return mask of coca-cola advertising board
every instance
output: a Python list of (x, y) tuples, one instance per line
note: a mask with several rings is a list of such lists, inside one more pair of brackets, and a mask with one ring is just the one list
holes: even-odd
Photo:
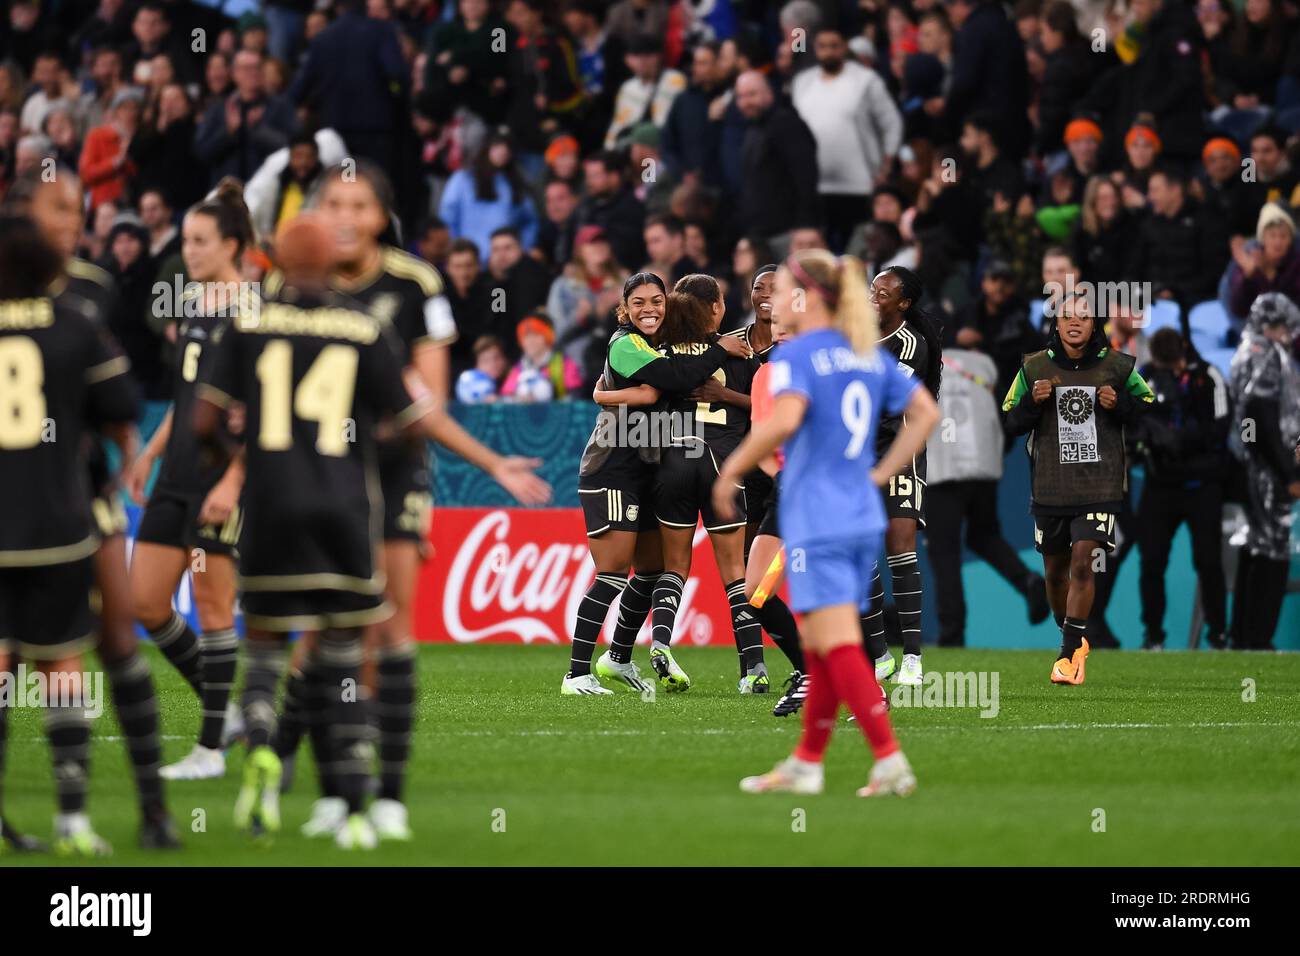
[[(433, 552), (422, 568), (415, 604), (415, 631), (417, 640), (467, 643), (570, 642), (579, 602), (596, 574), (586, 543), (581, 509), (529, 509), (437, 508), (430, 535)], [(729, 608), (706, 532), (697, 528), (691, 571), (676, 620), (674, 644), (733, 644)], [(617, 612), (616, 602), (607, 618), (601, 641), (607, 644)], [(648, 644), (651, 626), (647, 620), (637, 640)]]

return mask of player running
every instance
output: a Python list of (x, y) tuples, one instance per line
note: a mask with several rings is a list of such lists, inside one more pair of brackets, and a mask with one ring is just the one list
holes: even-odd
[[(685, 690), (670, 664), (672, 632), (690, 568), (696, 525), (701, 520), (710, 540), (729, 604), (740, 667), (739, 693), (767, 693), (771, 686), (764, 661), (761, 627), (745, 593), (744, 481), (735, 483), (739, 514), (733, 509), (724, 518), (712, 507), (711, 490), (722, 463), (742, 439), (748, 427), (751, 383), (758, 364), (752, 357), (729, 358), (696, 390), (669, 397), (671, 436), (669, 446), (663, 450), (655, 481), (656, 508), (663, 541), (664, 568), (653, 594), (651, 663), (667, 690)], [(726, 308), (717, 280), (702, 274), (691, 274), (680, 279), (668, 299), (667, 315), (657, 343), (666, 354), (702, 354), (721, 338), (717, 331)]]
[[(921, 634), (922, 582), (916, 550), (917, 530), (925, 526), (923, 494), (926, 482), (926, 455), (924, 446), (899, 474), (892, 476), (883, 495), (888, 524), (885, 534), (885, 550), (892, 580), (892, 594), (898, 613), (903, 646), (902, 663), (894, 680), (900, 684), (919, 686), (923, 680)], [(920, 278), (908, 268), (892, 266), (881, 271), (872, 281), (869, 294), (880, 318), (880, 346), (895, 357), (899, 370), (922, 381), (933, 398), (938, 398), (942, 365), (940, 334), (935, 321), (918, 307), (922, 289)], [(863, 641), (879, 682), (895, 673), (896, 662), (886, 645), (883, 584), (878, 566), (872, 577), (871, 609), (862, 619)], [(882, 458), (904, 422), (901, 416), (881, 416), (876, 441), (876, 455)]]
[[(436, 409), (422, 420), (423, 433), (379, 445), (379, 478), (384, 499), (383, 536), (380, 570), (386, 577), (385, 594), (395, 612), (367, 634), (367, 650), (374, 674), (367, 674), (367, 687), (373, 683), (379, 744), (379, 797), (371, 807), (371, 820), (382, 839), (409, 840), (412, 836), (403, 799), (415, 712), (415, 651), (412, 643), (414, 594), (431, 519), (432, 491), (426, 437), (438, 442), (490, 475), (524, 505), (544, 504), (550, 497), (550, 487), (532, 472), (539, 460), (498, 454), (474, 440), (444, 409), (449, 377), (449, 348), (457, 332), (438, 272), (428, 264), (382, 241), (392, 233), (392, 188), (381, 170), (362, 160), (353, 169), (340, 166), (327, 171), (317, 201), (318, 210), (336, 245), (336, 265), (330, 277), (331, 288), (357, 301), (396, 334), (408, 382), (431, 397)], [(329, 781), (329, 757), (317, 752), (325, 786), (306, 830), (310, 835), (331, 835), (345, 820), (345, 803)], [(286, 733), (277, 746), (284, 757), (296, 751), (306, 701), (302, 694), (309, 677), (296, 669), (286, 691)], [(314, 748), (325, 743), (319, 735), (313, 735)]]
[(289, 631), (312, 632), (304, 673), (308, 676), (307, 695), (321, 707), (317, 716), (329, 737), (330, 778), (346, 805), (346, 819), (335, 835), (339, 847), (369, 849), (377, 844), (376, 829), (362, 810), (369, 773), (364, 705), (346, 689), (359, 686), (363, 629), (390, 616), (382, 574), (375, 560), (381, 503), (375, 489), (375, 429), (379, 416), (390, 414), (398, 427), (411, 427), (430, 409), (428, 398), (413, 399), (402, 382), (398, 344), (389, 341), (389, 329), (326, 288), (333, 252), (329, 230), (312, 214), (292, 220), (277, 237), (276, 248), (283, 279), (273, 302), (265, 302), (258, 317), (240, 315), (233, 323), (197, 391), (195, 430), (208, 446), (220, 445), (219, 414), (237, 402), (245, 404), (245, 526), (240, 542), (240, 586), (248, 630), (243, 704), (249, 751), (235, 814), (236, 826), (271, 835), (279, 829), (280, 761), (271, 746), (275, 725), (274, 697), (285, 668)]
[[(94, 579), (93, 556), (101, 545), (91, 506), (84, 437), (105, 426), (131, 427), (138, 411), (138, 396), (128, 376), (128, 363), (111, 345), (105, 332), (83, 313), (50, 298), (47, 292), (62, 272), (62, 257), (29, 219), (6, 216), (0, 219), (0, 438), (0, 473), (16, 484), (0, 497), (0, 672), (8, 673), (17, 658), (33, 662), (49, 690), (43, 703), (58, 805), (54, 823), (54, 850), (62, 855), (103, 856), (112, 849), (93, 829), (86, 811), (90, 743), (89, 688), (83, 687), (82, 651), (94, 645), (96, 624), (89, 601)], [(0, 746), (9, 706), (0, 700)]]
[[(111, 686), (113, 698), (132, 770), (141, 812), (140, 847), (147, 849), (173, 849), (181, 845), (165, 807), (160, 769), (161, 749), (157, 703), (148, 661), (141, 653), (131, 611), (125, 540), (127, 520), (104, 444), (96, 436), (88, 438), (87, 456), (92, 515), (101, 541), (93, 559), (99, 603), (97, 652)], [(77, 312), (105, 333), (115, 294), (113, 280), (105, 271), (74, 256), (83, 231), (83, 195), (79, 179), (72, 170), (57, 166), (49, 177), (44, 169), (33, 169), (13, 182), (6, 196), (6, 207), (32, 220), (46, 242), (58, 252), (63, 267), (48, 292), (57, 304)], [(134, 456), (139, 442), (134, 423), (124, 423), (100, 429), (121, 451), (120, 466), (124, 473)], [(20, 836), (0, 816), (0, 837), (12, 846), (30, 849), (39, 847), (38, 842)], [(4, 734), (0, 725), (0, 764), (3, 760)]]
[[(182, 254), (189, 279), (200, 286), (188, 294), (177, 325), (172, 406), (131, 470), (126, 484), (134, 501), (145, 506), (132, 553), (130, 576), (134, 615), (153, 641), (198, 695), (203, 710), (198, 740), (186, 758), (161, 770), (166, 779), (198, 780), (224, 777), (227, 712), (238, 658), (238, 635), (233, 624), (236, 589), (235, 557), (242, 516), (238, 505), (244, 477), (242, 455), (223, 466), (202, 461), (191, 428), (196, 383), (237, 312), (258, 308), (242, 291), (240, 265), (244, 249), (252, 240), (252, 225), (238, 185), (222, 185), (215, 197), (190, 209), (182, 225)], [(193, 596), (202, 635), (198, 638), (173, 606), (172, 599), (187, 569), (191, 572)], [(144, 493), (155, 463), (162, 463), (151, 496)], [(239, 723), (237, 708), (230, 720)]]
[[(818, 250), (798, 253), (777, 274), (774, 303), (775, 318), (796, 336), (781, 346), (772, 361), (771, 384), (775, 403), (771, 416), (759, 423), (724, 464), (713, 487), (713, 508), (722, 515), (737, 514), (732, 485), (779, 447), (785, 449), (779, 529), (792, 556), (789, 581), (792, 608), (804, 614), (802, 635), (812, 686), (803, 709), (803, 735), (793, 754), (768, 773), (741, 780), (745, 792), (821, 793), (824, 782), (822, 759), (842, 701), (852, 710), (877, 759), (859, 796), (912, 793), (917, 781), (894, 737), (880, 689), (860, 648), (859, 614), (867, 604), (872, 567), (881, 549), (886, 520), (878, 489), (920, 452), (939, 415), (933, 398), (877, 350), (878, 327), (860, 262)], [(905, 414), (905, 421), (884, 458), (874, 465), (874, 435), (880, 416)]]
[[(652, 273), (638, 273), (626, 280), (618, 313), (619, 323), (608, 344), (604, 370), (594, 398), (603, 406), (579, 467), (579, 494), (596, 575), (577, 610), (570, 669), (562, 681), (562, 695), (610, 695), (597, 677), (611, 678), (640, 693), (654, 687), (642, 678), (631, 656), (636, 636), (650, 609), (652, 596), (663, 569), (663, 549), (654, 496), (655, 469), (662, 450), (656, 440), (659, 432), (645, 410), (658, 405), (661, 392), (687, 393), (717, 371), (729, 357), (744, 357), (750, 350), (738, 337), (723, 337), (700, 354), (665, 356), (650, 345), (665, 319), (666, 291), (662, 278)], [(660, 655), (656, 670), (669, 690), (686, 690), (691, 682), (667, 650)], [(610, 647), (592, 667), (591, 658), (609, 607), (618, 598), (619, 612)]]
[(1124, 433), (1143, 405), (1152, 403), (1155, 395), (1135, 369), (1135, 357), (1111, 349), (1084, 296), (1062, 301), (1046, 349), (1027, 355), (1004, 400), (1005, 428), (1010, 435), (1031, 434), (1026, 444), (1029, 451), (1036, 548), (1043, 556), (1048, 597), (1061, 630), (1062, 643), (1049, 677), (1054, 684), (1084, 684), (1089, 644), (1084, 633), (1094, 594), (1093, 562), (1098, 549), (1113, 553), (1115, 516), (1127, 497), (1128, 470)]

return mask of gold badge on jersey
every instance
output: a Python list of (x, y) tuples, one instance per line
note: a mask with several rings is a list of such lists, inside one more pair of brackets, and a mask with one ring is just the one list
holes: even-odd
[(380, 320), (386, 323), (391, 323), (401, 304), (401, 299), (397, 294), (385, 293), (375, 297), (369, 308), (370, 313)]

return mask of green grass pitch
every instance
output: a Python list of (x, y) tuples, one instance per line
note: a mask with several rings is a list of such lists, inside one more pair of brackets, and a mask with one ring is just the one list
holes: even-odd
[[(734, 650), (683, 648), (678, 658), (696, 682), (689, 694), (644, 701), (630, 691), (606, 698), (562, 698), (558, 691), (569, 647), (422, 646), (416, 750), (407, 794), (417, 841), (350, 855), (296, 835), (313, 797), (314, 775), (304, 747), (294, 788), (284, 801), (285, 831), (271, 849), (248, 845), (229, 823), (243, 751), (234, 749), (224, 781), (170, 784), (169, 800), (187, 846), (179, 854), (144, 854), (135, 848), (136, 813), (132, 785), (115, 722), (108, 714), (95, 725), (90, 811), (99, 829), (117, 848), (110, 863), (199, 865), (424, 864), (1086, 865), (1300, 865), (1300, 655), (1098, 652), (1089, 657), (1088, 682), (1080, 688), (1049, 685), (1050, 651), (929, 650), (924, 659), (928, 670), (999, 673), (998, 716), (983, 719), (975, 708), (894, 708), (895, 728), (921, 782), (912, 798), (866, 801), (853, 795), (866, 778), (868, 754), (856, 726), (842, 719), (827, 758), (827, 792), (819, 797), (741, 794), (736, 784), (742, 775), (764, 771), (791, 749), (799, 721), (769, 716), (776, 696), (739, 697)], [(52, 809), (51, 774), (38, 711), (13, 712), (5, 808), (19, 826), (45, 833)], [(197, 701), (164, 660), (153, 654), (170, 761), (188, 751), (198, 719)], [(55, 862), (52, 857), (7, 857), (0, 866)], [(779, 652), (768, 648), (775, 679), (786, 675)]]

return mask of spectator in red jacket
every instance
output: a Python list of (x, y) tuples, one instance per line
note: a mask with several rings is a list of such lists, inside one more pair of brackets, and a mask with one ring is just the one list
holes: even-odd
[(122, 197), (137, 170), (128, 153), (129, 145), (139, 126), (143, 99), (142, 93), (136, 88), (126, 88), (119, 91), (111, 102), (106, 123), (91, 130), (86, 138), (80, 161), (79, 174), (90, 195), (90, 205), (92, 209), (104, 202), (115, 202)]

